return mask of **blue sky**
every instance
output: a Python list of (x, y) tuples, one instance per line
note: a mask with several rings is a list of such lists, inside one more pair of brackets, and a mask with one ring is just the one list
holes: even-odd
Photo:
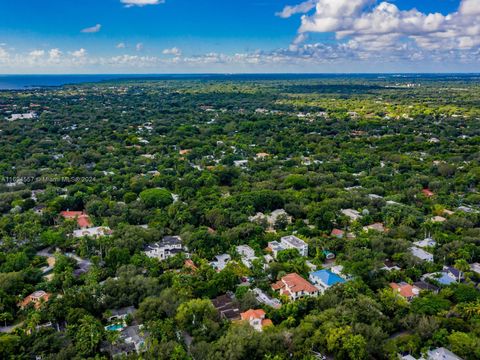
[(478, 71), (480, 33), (480, 0), (391, 0), (383, 4), (374, 0), (252, 0), (235, 1), (223, 0), (81, 0), (5, 0), (0, 2), (0, 73), (157, 73), (190, 72), (325, 72)]

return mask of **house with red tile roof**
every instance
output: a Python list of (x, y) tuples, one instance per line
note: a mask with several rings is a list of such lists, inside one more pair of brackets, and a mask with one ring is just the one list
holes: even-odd
[(316, 296), (319, 294), (319, 290), (316, 287), (299, 275), (295, 273), (291, 273), (283, 277), (277, 282), (272, 285), (272, 289), (279, 292), (282, 295), (288, 296), (291, 300), (295, 300), (302, 297), (307, 296)]
[(427, 197), (433, 197), (435, 195), (430, 189), (426, 188), (422, 190), (423, 195)]
[(343, 238), (345, 234), (345, 232), (346, 231), (342, 230), (336, 228), (332, 230), (331, 235), (332, 236), (334, 236), (339, 238)]
[(390, 287), (392, 288), (395, 293), (409, 301), (418, 296), (420, 292), (420, 289), (405, 282), (396, 283), (392, 282), (391, 284), (390, 282)]
[(88, 215), (83, 211), (67, 211), (69, 210), (60, 212), (60, 214), (64, 219), (69, 220), (75, 219), (79, 228), (83, 229), (92, 227), (92, 223)]
[(39, 290), (34, 292), (23, 299), (18, 305), (21, 309), (23, 309), (33, 303), (35, 308), (35, 309), (39, 309), (42, 304), (48, 301), (51, 295), (42, 290)]
[(241, 314), (241, 320), (244, 321), (248, 321), (251, 326), (256, 330), (259, 331), (263, 331), (264, 328), (273, 325), (272, 321), (269, 319), (265, 319), (265, 311), (261, 309), (251, 309), (247, 311), (242, 313)]
[(184, 263), (184, 267), (188, 269), (193, 272), (195, 272), (199, 269), (198, 268), (195, 264), (191, 259), (186, 259)]

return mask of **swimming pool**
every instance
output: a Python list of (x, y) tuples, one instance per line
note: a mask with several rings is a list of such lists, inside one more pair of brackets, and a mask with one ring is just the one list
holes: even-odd
[(108, 331), (121, 331), (124, 327), (124, 325), (122, 324), (112, 324), (107, 326), (104, 328)]

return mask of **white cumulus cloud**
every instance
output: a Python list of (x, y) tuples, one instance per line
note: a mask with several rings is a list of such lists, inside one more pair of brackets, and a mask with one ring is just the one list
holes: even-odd
[(296, 14), (301, 13), (306, 13), (315, 8), (317, 0), (308, 0), (306, 1), (301, 3), (297, 5), (291, 6), (286, 6), (281, 12), (277, 12), (276, 15), (283, 18), (288, 18)]
[(176, 47), (172, 47), (174, 48), (165, 49), (161, 52), (165, 55), (181, 56), (182, 55), (182, 51), (178, 48)]
[(56, 62), (60, 61), (60, 59), (62, 55), (62, 50), (61, 52), (58, 48), (54, 48), (50, 50), (49, 49), (48, 55), (49, 53), (49, 60), (52, 62)]
[(165, 3), (165, 0), (121, 0), (122, 5), (123, 4), (127, 7), (139, 6), (140, 7), (148, 5), (157, 5)]
[(34, 50), (30, 52), (29, 55), (31, 58), (36, 59), (44, 56), (45, 55), (45, 51), (43, 50)]
[(94, 26), (85, 28), (80, 31), (83, 33), (97, 33), (101, 30), (102, 26), (101, 24), (97, 24)]
[(416, 9), (406, 10), (401, 10), (394, 4), (393, 0), (380, 2), (376, 0), (314, 0), (303, 2), (293, 6), (287, 6), (278, 15), (282, 17), (288, 17), (296, 13), (303, 13), (297, 36), (291, 47), (293, 50), (306, 40), (308, 33), (334, 33), (340, 45), (358, 52), (359, 56), (363, 58), (368, 57), (368, 52), (383, 51), (410, 51), (418, 57), (419, 51), (458, 51), (477, 49), (480, 45), (480, 24), (478, 20), (480, 13), (480, 0), (461, 0), (458, 11), (445, 15), (438, 12), (426, 13), (421, 12)]
[(80, 49), (72, 52), (71, 51), (71, 55), (75, 58), (83, 58), (87, 56), (87, 51), (83, 48)]

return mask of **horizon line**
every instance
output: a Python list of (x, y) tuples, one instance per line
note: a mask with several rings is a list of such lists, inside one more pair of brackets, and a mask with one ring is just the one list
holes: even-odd
[(0, 76), (102, 76), (100, 75), (109, 76), (127, 75), (130, 76), (206, 76), (217, 75), (225, 76), (248, 75), (398, 75), (476, 75), (480, 75), (480, 72), (405, 72), (399, 71), (401, 72), (215, 72), (207, 73), (209, 72), (201, 73), (203, 72), (179, 73), (8, 73), (0, 73)]

